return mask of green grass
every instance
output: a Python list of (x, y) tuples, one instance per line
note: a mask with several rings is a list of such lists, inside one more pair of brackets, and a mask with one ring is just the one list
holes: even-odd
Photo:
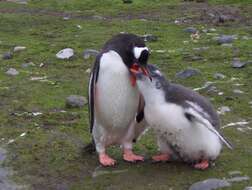
[[(167, 18), (171, 20), (182, 17), (191, 17), (190, 11), (182, 14), (179, 8), (181, 1), (151, 1), (135, 0), (133, 4), (125, 5), (118, 0), (98, 1), (82, 1), (78, 0), (64, 1), (46, 1), (30, 1), (27, 6), (4, 2), (0, 2), (0, 10), (13, 9), (14, 13), (6, 12), (0, 14), (0, 55), (13, 49), (15, 45), (26, 46), (26, 50), (14, 54), (13, 59), (7, 60), (0, 59), (0, 145), (9, 150), (9, 156), (4, 165), (12, 168), (15, 172), (12, 178), (16, 183), (26, 185), (26, 189), (55, 189), (65, 186), (72, 190), (97, 189), (186, 189), (194, 182), (212, 177), (227, 178), (229, 171), (239, 170), (245, 175), (252, 177), (251, 165), (252, 159), (252, 150), (251, 131), (241, 132), (234, 128), (228, 128), (224, 130), (225, 135), (231, 140), (236, 147), (234, 151), (224, 150), (216, 162), (216, 166), (206, 171), (197, 171), (182, 163), (152, 164), (148, 161), (144, 163), (135, 165), (127, 164), (122, 161), (120, 149), (112, 146), (108, 152), (120, 162), (117, 167), (108, 170), (127, 170), (123, 173), (102, 175), (96, 178), (90, 176), (98, 165), (97, 155), (83, 154), (82, 147), (91, 140), (89, 132), (87, 105), (82, 109), (65, 109), (65, 98), (72, 94), (87, 96), (87, 86), (89, 75), (85, 71), (92, 66), (93, 58), (86, 60), (82, 58), (83, 49), (90, 48), (99, 50), (102, 46), (111, 36), (120, 32), (128, 32), (141, 35), (146, 34), (153, 34), (158, 36), (158, 42), (146, 43), (152, 51), (149, 62), (157, 65), (169, 79), (193, 88), (200, 87), (207, 81), (218, 82), (214, 85), (225, 95), (209, 94), (203, 91), (202, 94), (210, 98), (216, 108), (223, 105), (230, 106), (232, 111), (221, 117), (223, 124), (239, 121), (243, 119), (251, 121), (252, 110), (248, 103), (251, 99), (252, 68), (251, 64), (242, 69), (234, 69), (230, 67), (230, 63), (235, 56), (245, 60), (252, 60), (252, 40), (242, 40), (243, 36), (252, 37), (251, 26), (209, 26), (205, 24), (191, 24), (198, 28), (217, 28), (216, 34), (237, 34), (238, 38), (233, 44), (233, 48), (226, 48), (218, 45), (212, 40), (212, 36), (201, 32), (198, 42), (193, 42), (188, 34), (182, 30), (188, 25), (176, 25), (161, 18)], [(136, 152), (144, 155), (148, 158), (157, 152), (154, 136), (150, 131), (135, 146)], [(189, 67), (198, 68), (202, 74), (185, 80), (175, 78), (176, 72)], [(57, 60), (55, 55), (60, 49), (70, 47), (75, 50), (75, 57), (67, 61)], [(114, 16), (122, 12), (126, 15), (145, 14), (146, 11), (153, 14), (148, 16), (150, 20), (141, 20), (136, 17), (129, 19), (122, 17)], [(52, 15), (53, 10), (62, 11), (85, 17), (75, 17), (63, 21), (63, 15)], [(4, 74), (10, 67), (15, 68), (21, 73), (17, 76), (11, 77)], [(239, 190), (251, 184), (251, 181), (234, 184), (231, 189)], [(34, 10), (39, 9), (52, 11), (39, 14), (23, 12), (21, 10)], [(220, 72), (227, 76), (224, 80), (217, 80), (212, 77), (216, 72)], [(48, 82), (30, 81), (31, 77), (42, 77), (47, 76)], [(250, 9), (249, 1), (231, 2)], [(98, 15), (109, 17), (105, 20), (93, 19), (84, 16)], [(198, 52), (193, 48), (209, 46), (208, 51)], [(234, 95), (232, 91), (237, 88), (245, 92), (239, 96)], [(36, 65), (23, 69), (22, 63), (32, 62)], [(43, 112), (41, 116), (30, 116), (29, 112)], [(189, 60), (194, 56), (201, 56), (203, 60), (195, 61)], [(226, 3), (230, 1), (210, 1), (210, 3)], [(233, 76), (240, 80), (229, 82)], [(11, 139), (15, 139), (14, 143), (6, 144)], [(28, 133), (23, 137), (18, 137), (24, 132)], [(157, 50), (165, 50), (165, 53), (158, 53)], [(234, 86), (235, 83), (244, 84), (241, 86)], [(44, 63), (45, 67), (39, 67), (40, 63)], [(80, 30), (76, 25), (82, 26)], [(62, 114), (61, 110), (67, 111)]]

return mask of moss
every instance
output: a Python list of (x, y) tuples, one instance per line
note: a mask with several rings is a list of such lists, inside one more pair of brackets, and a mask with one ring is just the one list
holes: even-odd
[[(235, 41), (232, 48), (225, 48), (216, 44), (209, 35), (202, 33), (198, 42), (193, 42), (188, 34), (182, 30), (187, 26), (173, 24), (173, 19), (192, 15), (180, 15), (179, 1), (152, 1), (146, 5), (146, 1), (136, 0), (132, 5), (125, 5), (118, 1), (55, 1), (30, 1), (27, 6), (1, 2), (0, 10), (13, 9), (13, 14), (7, 11), (0, 15), (0, 54), (11, 50), (16, 45), (27, 46), (26, 50), (14, 54), (14, 58), (9, 60), (0, 60), (0, 108), (0, 144), (9, 149), (9, 156), (4, 165), (12, 167), (16, 172), (13, 178), (17, 183), (28, 184), (29, 189), (59, 189), (65, 187), (69, 189), (165, 189), (186, 189), (194, 182), (212, 177), (223, 178), (228, 176), (228, 171), (237, 170), (251, 177), (252, 148), (251, 131), (241, 132), (234, 128), (225, 128), (224, 133), (235, 145), (235, 151), (224, 149), (214, 167), (206, 171), (197, 171), (182, 163), (174, 163), (152, 164), (149, 159), (157, 150), (152, 132), (147, 133), (135, 146), (135, 151), (146, 156), (148, 161), (134, 165), (122, 162), (121, 150), (117, 147), (111, 147), (108, 152), (119, 161), (118, 166), (109, 170), (128, 170), (122, 173), (102, 175), (96, 178), (92, 178), (92, 173), (98, 166), (97, 156), (83, 153), (83, 148), (91, 139), (89, 132), (87, 107), (80, 109), (65, 109), (65, 99), (69, 94), (87, 95), (88, 74), (84, 71), (92, 66), (94, 59), (83, 60), (82, 51), (87, 48), (93, 48), (99, 50), (105, 41), (118, 32), (131, 32), (141, 35), (149, 33), (158, 36), (158, 42), (147, 43), (152, 51), (150, 63), (157, 64), (169, 79), (193, 88), (201, 86), (207, 81), (214, 81), (217, 88), (224, 92), (223, 96), (201, 92), (206, 96), (213, 99), (213, 103), (216, 108), (223, 105), (231, 106), (232, 111), (221, 117), (223, 124), (238, 121), (242, 119), (251, 120), (252, 110), (248, 103), (251, 99), (251, 64), (242, 69), (234, 69), (230, 67), (230, 61), (235, 57), (239, 57), (244, 60), (251, 60), (252, 40), (242, 40), (242, 36), (251, 37), (251, 28), (244, 26), (239, 27), (231, 26), (216, 26), (217, 34), (237, 34), (240, 38)], [(41, 9), (61, 11), (76, 14), (77, 10), (83, 11), (81, 16), (101, 15), (111, 19), (101, 20), (89, 19), (85, 17), (75, 17), (63, 21), (63, 16), (58, 11), (56, 16), (48, 13), (34, 14), (37, 8)], [(157, 12), (160, 8), (160, 15), (153, 15), (153, 19), (141, 20), (136, 18), (128, 19), (122, 19), (118, 17), (111, 17), (122, 11), (125, 14), (138, 14), (143, 15), (147, 12)], [(175, 78), (176, 72), (189, 67), (198, 68), (202, 74), (185, 80)], [(55, 59), (55, 54), (64, 47), (72, 47), (75, 51), (75, 57), (69, 61)], [(21, 72), (17, 77), (6, 76), (5, 72), (10, 66)], [(216, 71), (228, 76), (221, 81), (217, 81), (213, 76)], [(44, 82), (29, 80), (34, 76), (39, 77), (47, 76), (48, 81)], [(235, 184), (231, 189), (243, 189), (249, 182)], [(201, 56), (204, 60), (192, 61), (185, 58), (189, 56)], [(243, 90), (244, 94), (236, 96), (231, 91), (236, 88)], [(205, 46), (209, 47), (208, 51), (198, 52), (192, 49)], [(32, 62), (36, 65), (24, 68), (20, 65), (26, 62)], [(37, 116), (32, 116), (28, 113), (40, 111), (44, 114)], [(213, 26), (202, 25), (195, 23), (195, 27), (200, 28)], [(11, 139), (15, 139), (15, 143), (5, 144)], [(239, 80), (230, 82), (231, 77), (239, 78)], [(237, 87), (233, 83), (240, 83), (245, 85)], [(159, 53), (154, 50), (165, 50), (165, 53)], [(31, 10), (29, 14), (19, 10)], [(28, 133), (23, 137), (19, 136), (24, 132)], [(40, 63), (44, 63), (45, 67), (40, 67)], [(77, 25), (81, 25), (82, 29), (78, 29)]]

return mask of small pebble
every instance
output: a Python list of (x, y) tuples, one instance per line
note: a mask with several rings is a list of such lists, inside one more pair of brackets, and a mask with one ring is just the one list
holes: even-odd
[(232, 62), (231, 63), (232, 67), (235, 68), (241, 68), (246, 67), (244, 66), (248, 63), (246, 62), (242, 62), (242, 60), (241, 62), (239, 58), (234, 58)]
[(74, 50), (70, 48), (66, 48), (64, 49), (59, 51), (56, 55), (57, 58), (62, 59), (71, 59), (69, 58), (73, 57), (74, 53)]
[(238, 94), (244, 94), (244, 92), (238, 89), (234, 89), (233, 92), (233, 93)]
[(193, 34), (197, 33), (198, 30), (196, 28), (192, 27), (187, 27), (189, 28), (185, 28), (184, 31), (185, 32)]
[(223, 74), (221, 73), (215, 73), (214, 76), (215, 79), (223, 79), (227, 77)]
[(88, 102), (86, 97), (81, 96), (77, 95), (70, 95), (70, 96), (66, 98), (66, 107), (71, 108), (80, 108), (84, 106)]
[(6, 70), (6, 74), (11, 76), (15, 76), (19, 74), (19, 73), (16, 69), (12, 68), (10, 68), (10, 70), (9, 68), (7, 72)]
[(197, 69), (190, 68), (185, 70), (184, 70), (177, 73), (176, 76), (178, 78), (184, 79), (197, 75), (201, 74), (201, 72)]
[(13, 58), (13, 54), (11, 52), (7, 52), (2, 55), (2, 59), (5, 60), (12, 59)]
[(83, 54), (83, 58), (86, 59), (90, 58), (92, 56), (96, 57), (98, 55), (99, 51), (92, 49), (87, 49), (85, 50), (84, 50)]
[(13, 52), (19, 52), (25, 50), (27, 48), (24, 46), (16, 46), (15, 48), (14, 46)]

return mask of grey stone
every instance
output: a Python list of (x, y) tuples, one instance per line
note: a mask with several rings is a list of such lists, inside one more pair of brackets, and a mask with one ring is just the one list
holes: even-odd
[(15, 48), (14, 46), (13, 52), (19, 52), (25, 50), (27, 48), (24, 46), (16, 46)]
[(227, 181), (233, 183), (231, 182), (236, 182), (249, 181), (250, 179), (250, 177), (246, 176), (237, 176), (239, 177), (235, 177), (228, 179), (227, 180)]
[(201, 73), (198, 69), (188, 68), (188, 69), (178, 72), (176, 75), (177, 78), (185, 79), (193, 76), (201, 74)]
[(248, 187), (245, 187), (244, 190), (252, 190), (252, 186)]
[(62, 59), (69, 59), (74, 56), (74, 50), (70, 48), (66, 48), (64, 49), (59, 51), (56, 55), (57, 58)]
[(11, 52), (7, 52), (2, 55), (2, 59), (5, 60), (12, 59), (13, 58), (13, 54)]
[(235, 40), (235, 36), (233, 35), (223, 35), (221, 36), (220, 36), (216, 38), (214, 39), (216, 39), (218, 44), (222, 44), (231, 43)]
[(32, 62), (28, 62), (30, 63), (23, 63), (21, 66), (24, 68), (31, 67), (29, 66), (34, 66), (36, 65)]
[(71, 108), (78, 108), (83, 107), (86, 103), (87, 105), (87, 98), (82, 96), (74, 95), (70, 95), (70, 96), (66, 98), (66, 107)]
[(187, 27), (189, 28), (185, 28), (184, 31), (185, 32), (194, 34), (197, 33), (198, 30), (196, 28), (192, 27)]
[(20, 4), (27, 4), (28, 2), (27, 1), (29, 0), (8, 0), (6, 1)]
[(234, 16), (230, 15), (225, 15), (221, 14), (220, 16), (219, 14), (218, 22), (222, 23), (227, 22), (233, 21), (231, 22), (235, 21), (235, 20)]
[(10, 70), (9, 68), (7, 72), (6, 70), (6, 74), (11, 76), (15, 76), (19, 74), (19, 73), (16, 69), (12, 68), (10, 68)]
[(238, 94), (244, 94), (244, 92), (238, 89), (234, 89), (233, 92), (233, 93)]
[(208, 47), (200, 47), (198, 48), (193, 48), (194, 51), (202, 52), (208, 50), (210, 48)]
[(222, 47), (231, 48), (233, 47), (233, 44), (229, 43), (231, 44), (223, 43), (225, 44), (221, 44)]
[(211, 178), (203, 181), (197, 182), (190, 186), (189, 190), (212, 190), (221, 188), (226, 187), (230, 187), (231, 185), (228, 181), (214, 178)]
[(223, 79), (227, 77), (223, 74), (221, 73), (215, 73), (214, 76), (215, 79)]
[(220, 106), (222, 107), (218, 108), (218, 112), (217, 110), (218, 114), (223, 115), (227, 112), (230, 112), (232, 110), (227, 106)]
[(90, 58), (92, 56), (96, 57), (99, 53), (99, 51), (92, 49), (87, 49), (85, 50), (84, 50), (83, 54), (83, 58), (86, 59)]
[(248, 63), (246, 62), (242, 62), (242, 60), (241, 62), (239, 58), (234, 58), (232, 62), (231, 63), (232, 67), (235, 68), (241, 68), (246, 67), (244, 66)]
[(232, 177), (239, 176), (241, 176), (242, 172), (240, 171), (231, 171), (227, 173)]
[(158, 40), (158, 37), (154, 35), (150, 34), (146, 34), (142, 36), (141, 36), (144, 41), (147, 42), (154, 42)]

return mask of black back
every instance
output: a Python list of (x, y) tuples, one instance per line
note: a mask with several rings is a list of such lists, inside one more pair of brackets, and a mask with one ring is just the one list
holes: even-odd
[[(217, 129), (220, 127), (220, 123), (219, 118), (217, 114), (209, 100), (196, 92), (190, 89), (178, 84), (169, 83), (166, 79), (161, 73), (158, 69), (158, 68), (152, 65), (148, 65), (149, 70), (152, 77), (157, 79), (159, 83), (155, 86), (159, 85), (159, 86), (164, 92), (166, 101), (169, 102), (179, 105), (185, 108), (193, 107), (186, 101), (194, 102), (193, 103), (200, 106), (203, 110), (203, 111), (207, 113), (210, 117), (205, 117), (207, 116), (203, 113), (199, 113), (200, 115), (206, 119)], [(159, 73), (156, 72), (158, 71)]]

